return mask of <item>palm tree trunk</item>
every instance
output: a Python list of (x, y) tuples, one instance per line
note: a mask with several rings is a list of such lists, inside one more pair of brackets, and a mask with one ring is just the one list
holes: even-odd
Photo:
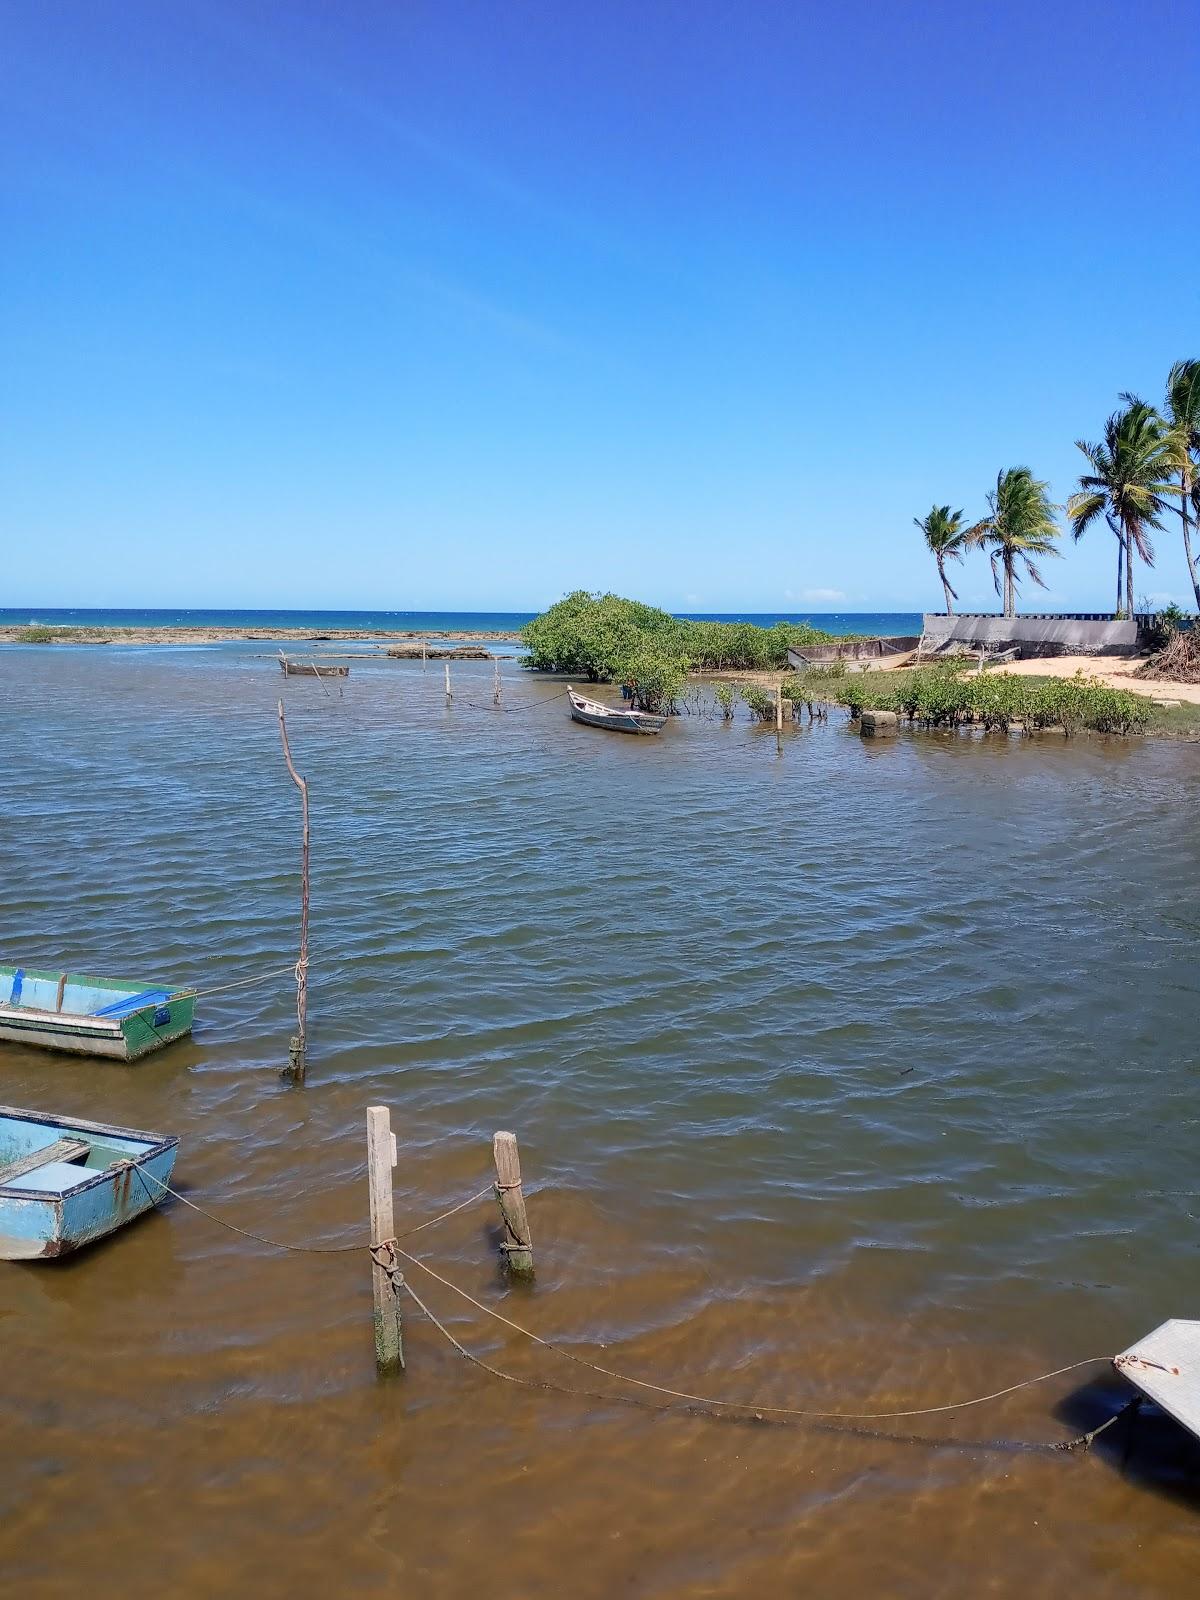
[(1183, 537), (1189, 577), (1193, 587), (1197, 608), (1200, 612), (1200, 572), (1197, 568), (1192, 549), (1188, 505), (1191, 486), (1189, 465), (1185, 464), (1181, 472), (1181, 480), (1182, 496), (1180, 509), (1183, 529)]
[(1126, 605), (1129, 619), (1132, 620), (1134, 613), (1133, 590), (1133, 571), (1134, 563), (1133, 558), (1134, 548), (1133, 539), (1127, 531), (1125, 539), (1126, 569)]
[(1114, 617), (1120, 617), (1122, 610), (1122, 603), (1124, 560), (1124, 543), (1122, 535), (1118, 532), (1117, 537), (1116, 603)]
[(937, 559), (938, 572), (944, 589), (946, 609), (947, 616), (953, 616), (952, 593), (945, 571), (943, 558), (939, 555)]
[(1004, 556), (1004, 614), (1007, 619), (1015, 616), (1015, 599), (1014, 566), (1012, 553), (1006, 549)]

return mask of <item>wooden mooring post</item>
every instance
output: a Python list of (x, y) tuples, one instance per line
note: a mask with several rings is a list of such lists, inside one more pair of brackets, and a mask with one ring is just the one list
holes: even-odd
[(534, 1268), (531, 1237), (523, 1192), (517, 1141), (513, 1132), (499, 1131), (494, 1134), (493, 1151), (496, 1173), (496, 1192), (505, 1235), (501, 1247), (509, 1271), (519, 1276), (532, 1276)]
[(502, 684), (499, 659), (497, 658), (494, 663), (494, 688), (493, 695), (494, 705), (500, 706), (501, 702)]
[(301, 854), (301, 916), (299, 957), (296, 968), (298, 1033), (290, 1038), (288, 1065), (283, 1074), (303, 1083), (306, 1072), (306, 1032), (308, 941), (310, 888), (310, 837), (308, 792), (306, 780), (300, 777), (293, 762), (287, 732), (283, 702), (281, 698), (278, 702), (278, 716), (282, 747), (289, 774), (300, 791), (302, 835)]
[(390, 1114), (386, 1107), (367, 1108), (367, 1149), (374, 1319), (377, 1369), (382, 1373), (404, 1368), (401, 1309), (392, 1274), (397, 1268), (393, 1211), (393, 1170), (397, 1160), (395, 1137), (390, 1128)]
[(445, 668), (445, 697), (447, 705), (451, 704), (453, 699), (451, 683), (450, 665), (448, 661), (444, 664)]
[(423, 640), (421, 647), (421, 653), (422, 667), (423, 673), (426, 669), (427, 657), (427, 641)]

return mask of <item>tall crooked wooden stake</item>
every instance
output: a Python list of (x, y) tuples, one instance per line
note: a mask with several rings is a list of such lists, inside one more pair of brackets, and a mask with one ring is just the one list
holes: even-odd
[(309, 903), (309, 877), (310, 843), (308, 793), (306, 780), (300, 777), (293, 762), (288, 739), (283, 703), (281, 698), (278, 703), (278, 715), (283, 752), (290, 776), (300, 791), (302, 827), (300, 952), (296, 969), (298, 1034), (290, 1038), (289, 1062), (284, 1074), (302, 1083), (305, 1077), (305, 1071)]

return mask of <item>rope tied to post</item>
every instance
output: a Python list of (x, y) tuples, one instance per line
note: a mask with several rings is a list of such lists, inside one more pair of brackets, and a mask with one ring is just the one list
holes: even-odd
[(394, 1296), (398, 1301), (401, 1289), (407, 1288), (403, 1273), (397, 1262), (396, 1240), (393, 1238), (367, 1247), (373, 1263), (380, 1268), (387, 1277)]

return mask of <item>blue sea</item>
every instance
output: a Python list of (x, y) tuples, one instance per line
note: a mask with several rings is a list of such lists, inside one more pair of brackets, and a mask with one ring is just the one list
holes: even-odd
[[(411, 611), (307, 609), (220, 609), (72, 608), (35, 606), (0, 608), (0, 625), (21, 626), (36, 624), (64, 626), (246, 628), (295, 628), (320, 632), (335, 630), (412, 630), (422, 632), (514, 632), (532, 619), (536, 612)], [(768, 627), (779, 622), (809, 622), (831, 633), (910, 634), (921, 632), (921, 613), (819, 613), (815, 612), (765, 613), (746, 612), (723, 614), (684, 614), (691, 620), (745, 621)]]

